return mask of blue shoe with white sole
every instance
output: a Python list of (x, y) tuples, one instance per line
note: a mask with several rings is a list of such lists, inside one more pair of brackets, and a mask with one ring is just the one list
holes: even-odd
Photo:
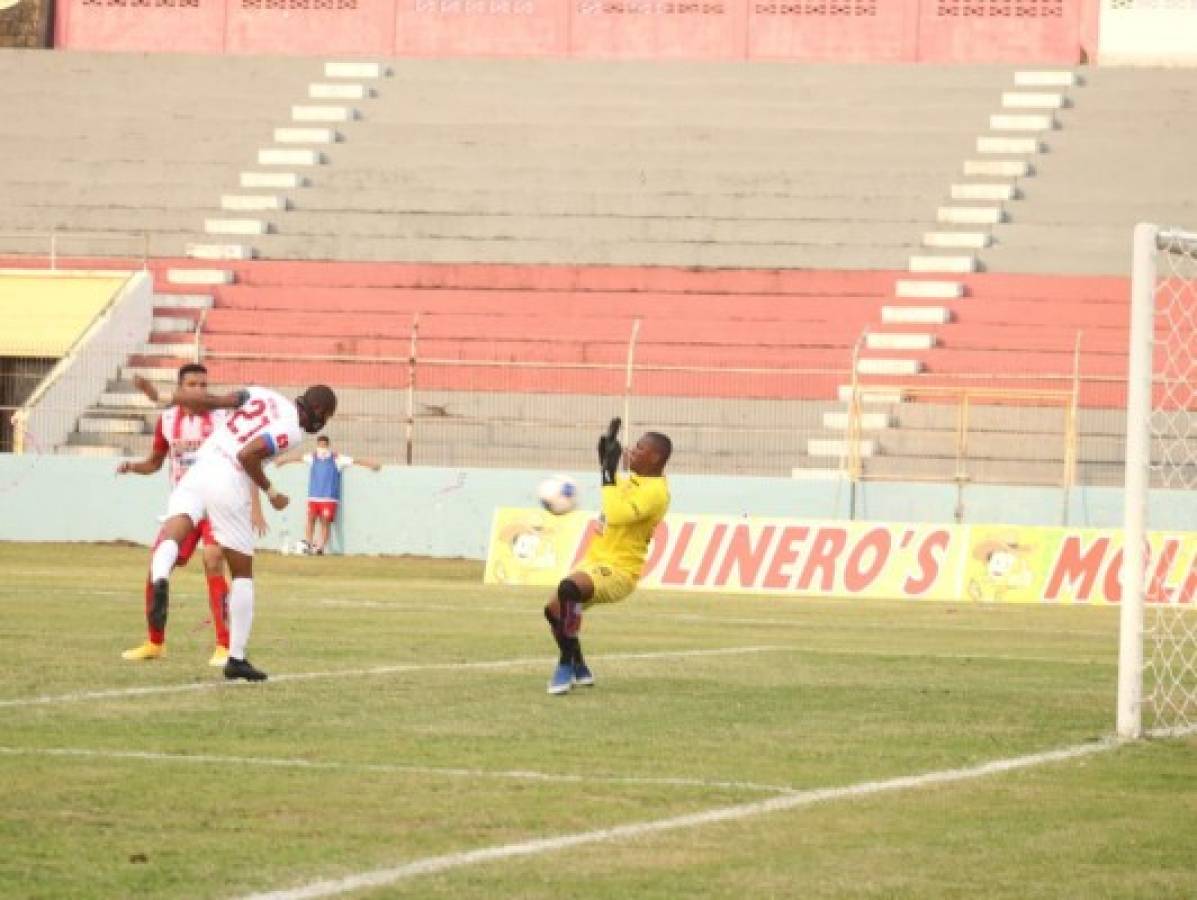
[(589, 668), (585, 663), (578, 663), (573, 666), (572, 673), (572, 680), (574, 685), (590, 687), (594, 686), (595, 682), (593, 674)]
[(551, 695), (559, 695), (568, 693), (571, 689), (573, 683), (574, 671), (573, 666), (567, 663), (557, 664), (546, 691)]

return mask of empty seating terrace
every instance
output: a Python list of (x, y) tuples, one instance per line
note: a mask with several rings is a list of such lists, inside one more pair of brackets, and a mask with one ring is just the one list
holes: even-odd
[[(622, 399), (632, 322), (639, 319), (632, 393), (640, 418), (673, 428), (692, 451), (680, 468), (773, 474), (839, 465), (855, 348), (864, 334), (900, 336), (911, 327), (890, 323), (886, 309), (924, 304), (894, 294), (929, 231), (951, 232), (935, 213), (961, 174), (1013, 74), (1009, 67), (800, 66), (556, 61), (395, 60), (370, 97), (353, 102), (361, 116), (326, 127), (330, 141), (273, 210), (245, 213), (221, 208), (227, 195), (262, 193), (241, 186), (246, 172), (275, 170), (258, 160), (322, 74), (318, 60), (6, 53), (0, 61), (0, 134), (16, 151), (0, 178), (0, 250), (34, 265), (52, 229), (100, 268), (136, 250), (135, 233), (145, 231), (160, 296), (155, 332), (80, 425), (73, 446), (96, 450), (107, 441), (131, 452), (145, 442), (144, 411), (128, 406), (128, 369), (167, 373), (198, 342), (220, 379), (294, 385), (324, 379), (352, 392), (350, 432), (385, 459), (400, 458), (414, 326), (421, 403), (415, 462), (503, 465), (502, 422), (561, 431), (543, 465), (575, 465), (578, 440), (565, 423), (603, 417)], [(1177, 177), (1193, 124), (1169, 111), (1191, 108), (1197, 76), (1189, 72), (1085, 70), (1027, 178), (1020, 178), (977, 261), (986, 272), (958, 276), (964, 296), (936, 300), (946, 321), (918, 326), (933, 339), (928, 348), (884, 350), (890, 360), (917, 359), (917, 377), (861, 376), (864, 386), (1078, 391), (1081, 480), (1113, 481), (1120, 454), (1129, 233), (1136, 218), (1197, 221), (1197, 182)], [(951, 476), (956, 408), (911, 391), (870, 419), (865, 474)], [(1025, 403), (976, 408), (969, 453), (992, 464), (982, 480), (1054, 480), (1063, 454), (1055, 408), (1032, 414)], [(245, 243), (261, 261), (205, 264), (183, 258), (189, 245), (224, 241)], [(235, 283), (201, 287), (170, 285), (167, 268), (228, 268)], [(208, 219), (258, 218), (265, 233), (233, 238), (204, 233)], [(1135, 143), (1155, 146), (1155, 164), (1143, 164)]]

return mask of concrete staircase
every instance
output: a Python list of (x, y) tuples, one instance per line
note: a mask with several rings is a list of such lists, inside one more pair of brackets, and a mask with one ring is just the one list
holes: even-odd
[[(198, 359), (197, 329), (215, 300), (210, 294), (155, 293), (151, 335), (141, 350), (151, 358), (143, 360), (136, 356), (107, 384), (98, 402), (81, 416), (74, 431), (59, 452), (74, 455), (101, 456), (127, 455), (133, 447), (138, 454), (148, 453), (158, 410), (131, 382), (135, 373), (156, 382), (164, 397), (174, 390), (178, 367)], [(140, 361), (149, 361), (150, 365), (135, 365)]]

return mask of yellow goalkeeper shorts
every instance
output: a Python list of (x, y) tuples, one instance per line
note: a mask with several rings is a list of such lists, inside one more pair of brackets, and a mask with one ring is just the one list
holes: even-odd
[(604, 564), (592, 562), (584, 562), (575, 569), (589, 576), (594, 584), (594, 596), (583, 605), (613, 603), (618, 602), (629, 596), (636, 588), (637, 580), (627, 573)]

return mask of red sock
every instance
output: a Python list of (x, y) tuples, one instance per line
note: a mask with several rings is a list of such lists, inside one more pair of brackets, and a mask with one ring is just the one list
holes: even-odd
[(152, 583), (148, 574), (145, 586), (145, 610), (147, 621), (148, 640), (152, 643), (160, 645), (164, 643), (165, 639), (165, 634), (164, 630), (156, 630), (149, 623), (150, 615), (153, 603), (153, 592)]
[(210, 609), (213, 623), (216, 634), (216, 641), (218, 645), (227, 648), (229, 644), (229, 634), (226, 611), (226, 602), (229, 589), (226, 579), (221, 575), (208, 575), (207, 579)]

